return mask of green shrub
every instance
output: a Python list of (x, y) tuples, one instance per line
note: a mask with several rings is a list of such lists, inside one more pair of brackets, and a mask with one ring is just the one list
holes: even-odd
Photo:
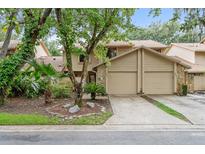
[(55, 99), (56, 98), (66, 98), (70, 97), (72, 90), (71, 86), (68, 84), (60, 85), (62, 84), (56, 84), (52, 85), (52, 93)]
[(44, 93), (45, 87), (46, 86), (42, 79), (40, 77), (36, 77), (32, 74), (35, 72), (27, 70), (22, 71), (17, 75), (15, 77), (12, 82), (11, 82), (7, 92), (9, 94), (7, 95), (12, 97), (16, 96), (25, 96), (29, 98), (37, 97)]
[(106, 95), (105, 94), (105, 87), (101, 84), (96, 83), (92, 82), (91, 83), (87, 83), (84, 88), (84, 92), (90, 94), (91, 94), (91, 99), (93, 99), (94, 100), (96, 96), (96, 94)]
[(182, 85), (182, 95), (185, 96), (186, 96), (188, 92), (188, 88), (187, 85)]

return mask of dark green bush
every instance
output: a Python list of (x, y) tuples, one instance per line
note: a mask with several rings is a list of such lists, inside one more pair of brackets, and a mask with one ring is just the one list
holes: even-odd
[(46, 86), (44, 82), (43, 81), (40, 77), (36, 77), (32, 74), (34, 73), (33, 71), (25, 70), (26, 71), (21, 71), (18, 75), (17, 74), (11, 83), (8, 89), (8, 96), (12, 97), (17, 96), (25, 96), (29, 98), (37, 97), (44, 93), (45, 87)]
[(90, 94), (91, 94), (91, 98), (94, 99), (95, 99), (96, 94), (106, 95), (105, 94), (105, 87), (101, 84), (96, 83), (92, 82), (91, 83), (87, 83), (84, 87), (84, 92)]
[(71, 86), (67, 85), (69, 84), (63, 85), (59, 84), (56, 84), (52, 85), (52, 93), (54, 98), (67, 98), (71, 96), (72, 89)]
[(188, 88), (187, 85), (182, 85), (182, 95), (185, 96), (186, 96), (188, 92)]

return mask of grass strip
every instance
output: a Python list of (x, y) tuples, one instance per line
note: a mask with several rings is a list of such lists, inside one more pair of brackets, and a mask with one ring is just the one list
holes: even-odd
[(145, 95), (141, 96), (149, 102), (156, 106), (160, 109), (169, 114), (175, 117), (191, 124), (193, 124), (190, 120), (181, 113), (167, 106), (160, 102), (149, 97)]
[(61, 120), (59, 118), (53, 117), (51, 118), (46, 116), (34, 114), (16, 114), (4, 113), (0, 113), (0, 125), (56, 125), (61, 123)]

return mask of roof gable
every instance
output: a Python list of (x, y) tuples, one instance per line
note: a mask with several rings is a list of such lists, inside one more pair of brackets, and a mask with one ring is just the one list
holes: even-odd
[[(127, 52), (115, 57), (111, 58), (110, 61), (111, 62), (122, 57), (127, 55), (140, 49), (144, 49), (150, 52), (152, 52), (152, 53), (162, 57), (170, 61), (179, 63), (180, 64), (186, 67), (186, 68), (190, 68), (190, 66), (177, 59), (173, 57), (167, 56), (156, 51), (150, 48), (143, 46), (142, 46), (138, 48), (135, 48)], [(101, 63), (97, 65), (92, 68), (96, 68), (100, 66), (105, 64), (106, 63)]]

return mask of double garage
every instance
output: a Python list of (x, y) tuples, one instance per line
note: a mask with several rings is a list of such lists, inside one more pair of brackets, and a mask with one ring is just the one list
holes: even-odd
[(96, 77), (97, 82), (102, 83), (105, 85), (108, 94), (116, 94), (123, 95), (143, 93), (148, 94), (171, 94), (176, 93), (177, 89), (177, 61), (171, 58), (161, 54), (151, 49), (147, 48), (139, 48), (134, 50), (118, 56), (111, 59), (111, 65), (107, 67), (101, 64), (96, 67), (97, 72)]

